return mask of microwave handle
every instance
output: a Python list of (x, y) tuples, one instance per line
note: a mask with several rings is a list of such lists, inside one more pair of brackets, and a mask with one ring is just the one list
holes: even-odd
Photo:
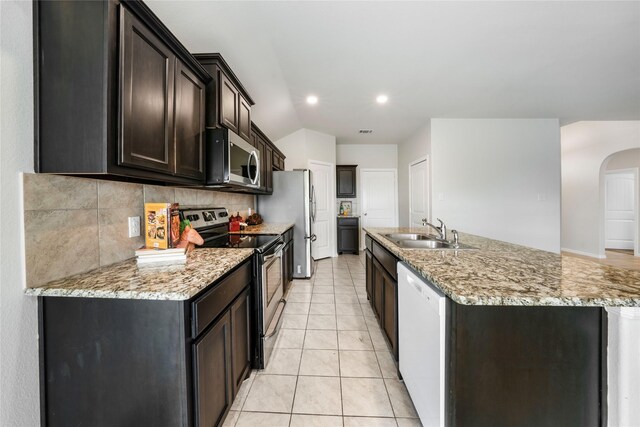
[(251, 161), (252, 157), (255, 158), (256, 168), (256, 173), (254, 178), (250, 177), (251, 183), (251, 184), (255, 185), (258, 181), (260, 172), (259, 169), (260, 169), (257, 155), (255, 151), (252, 151), (249, 156), (247, 163), (247, 170), (250, 175), (251, 171)]

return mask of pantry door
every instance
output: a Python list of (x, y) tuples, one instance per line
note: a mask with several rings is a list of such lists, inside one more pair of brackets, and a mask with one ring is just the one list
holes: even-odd
[(424, 157), (409, 164), (409, 184), (410, 206), (410, 214), (409, 223), (411, 227), (421, 227), (423, 218), (430, 219), (430, 209), (429, 202), (430, 198), (429, 191), (429, 181), (428, 158)]
[(360, 173), (360, 178), (362, 189), (362, 227), (398, 227), (397, 199), (397, 169), (362, 169)]
[(333, 256), (336, 251), (335, 236), (336, 225), (335, 204), (335, 166), (332, 164), (313, 160), (309, 160), (308, 164), (312, 174), (312, 183), (314, 191), (315, 203), (315, 220), (312, 224), (312, 233), (316, 235), (316, 239), (312, 243), (312, 256), (314, 260), (322, 259)]

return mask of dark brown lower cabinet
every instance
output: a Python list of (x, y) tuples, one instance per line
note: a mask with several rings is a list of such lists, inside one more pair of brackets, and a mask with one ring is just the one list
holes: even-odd
[(232, 336), (231, 340), (233, 361), (232, 365), (233, 381), (233, 394), (235, 395), (246, 377), (251, 367), (250, 328), (251, 302), (249, 289), (247, 289), (240, 295), (232, 305), (230, 309), (231, 321), (231, 328)]
[(294, 263), (293, 258), (293, 242), (292, 240), (286, 244), (283, 250), (283, 274), (285, 290), (287, 290), (293, 278)]
[(373, 258), (371, 252), (368, 250), (365, 251), (366, 279), (366, 290), (368, 299), (372, 302), (373, 294)]
[(340, 254), (344, 252), (350, 252), (355, 254), (359, 254), (360, 231), (359, 230), (359, 218), (355, 217), (338, 217), (337, 222), (337, 252)]
[(195, 345), (195, 357), (196, 401), (197, 426), (215, 426), (221, 424), (232, 403), (233, 395), (231, 358), (232, 360), (231, 331), (231, 314), (227, 312), (205, 332)]
[(374, 295), (372, 307), (379, 320), (380, 323), (382, 323), (383, 315), (383, 303), (384, 277), (382, 272), (383, 268), (375, 258), (373, 261), (373, 295)]
[(397, 327), (398, 323), (397, 312), (397, 282), (382, 268), (378, 273), (382, 277), (381, 281), (382, 285), (383, 303), (382, 327), (391, 345), (393, 354), (397, 355)]
[(253, 351), (251, 293), (253, 281), (252, 261), (248, 260), (188, 301), (65, 297), (39, 297), (40, 380), (41, 384), (41, 425), (46, 426), (185, 426), (210, 427), (222, 425), (240, 385), (250, 372), (250, 356)]

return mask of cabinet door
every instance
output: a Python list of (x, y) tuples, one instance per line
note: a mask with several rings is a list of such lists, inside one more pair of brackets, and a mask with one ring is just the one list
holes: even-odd
[(219, 425), (232, 403), (233, 397), (233, 391), (231, 365), (231, 317), (228, 310), (194, 346), (195, 362), (194, 368), (196, 393), (195, 399), (196, 403), (196, 418), (198, 427), (207, 427)]
[(337, 166), (336, 168), (337, 198), (351, 198), (356, 197), (356, 166)]
[(285, 281), (285, 285), (287, 285), (292, 281), (293, 277), (293, 241), (289, 241), (291, 242), (287, 243), (283, 251), (283, 276)]
[(383, 304), (382, 327), (392, 347), (392, 352), (397, 360), (397, 282), (382, 268), (383, 298)]
[(238, 130), (238, 134), (243, 138), (249, 142), (251, 142), (251, 108), (250, 104), (246, 101), (242, 95), (238, 95), (239, 99)]
[(121, 129), (119, 145), (119, 164), (164, 172), (173, 173), (175, 167), (173, 127), (174, 84), (175, 56), (167, 46), (151, 31), (122, 5), (120, 11), (120, 75)]
[(239, 101), (239, 91), (235, 86), (222, 71), (219, 72), (220, 98), (219, 119), (221, 124), (234, 132), (238, 133)]
[(267, 177), (266, 168), (266, 158), (265, 145), (263, 141), (258, 137), (256, 137), (256, 147), (258, 151), (259, 155), (260, 165), (260, 188), (265, 189), (266, 187), (266, 175)]
[(338, 252), (358, 252), (358, 227), (338, 227), (337, 231), (338, 237)]
[(205, 124), (205, 85), (178, 59), (176, 67), (175, 92), (175, 122), (174, 126), (175, 138), (176, 166), (176, 174), (182, 176), (198, 179), (202, 179), (204, 175), (204, 146)]
[(236, 395), (250, 368), (250, 297), (249, 290), (245, 290), (236, 300), (232, 305), (230, 310), (231, 318), (232, 367), (233, 379), (233, 396)]
[(366, 264), (365, 262), (366, 268), (366, 288), (367, 296), (371, 304), (373, 303), (373, 298), (372, 300), (373, 294), (373, 258), (368, 249), (365, 252)]
[(374, 268), (373, 283), (373, 308), (375, 313), (381, 322), (383, 319), (383, 301), (384, 279), (384, 269), (374, 258), (373, 261)]
[(267, 144), (265, 144), (265, 187), (267, 192), (272, 192), (272, 185), (273, 163), (273, 149)]

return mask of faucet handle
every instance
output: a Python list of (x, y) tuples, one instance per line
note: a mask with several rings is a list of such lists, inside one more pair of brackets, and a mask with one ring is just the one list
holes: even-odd
[(454, 229), (455, 230), (451, 230), (451, 232), (453, 236), (453, 242), (452, 242), (455, 247), (458, 247), (459, 245), (459, 240), (458, 231)]
[(444, 222), (439, 218), (437, 218), (437, 222), (438, 220), (440, 224), (440, 227), (443, 227), (444, 226)]

